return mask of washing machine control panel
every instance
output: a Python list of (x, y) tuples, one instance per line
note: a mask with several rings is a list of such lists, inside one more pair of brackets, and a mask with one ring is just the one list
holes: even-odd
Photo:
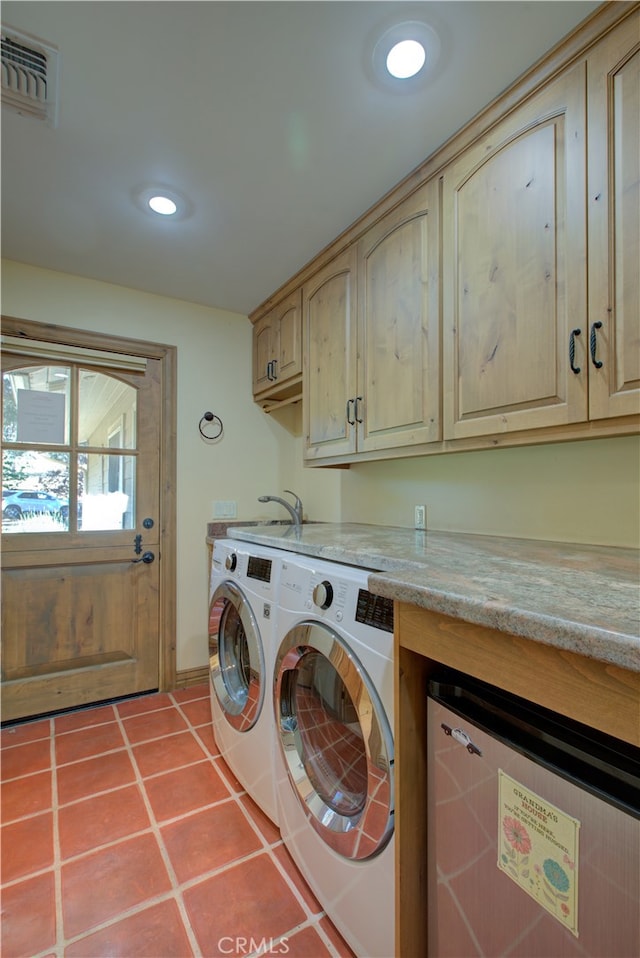
[(388, 598), (373, 594), (367, 590), (360, 588), (358, 594), (355, 620), (360, 623), (392, 633), (394, 629), (393, 606), (393, 600)]
[(312, 598), (315, 605), (322, 609), (328, 609), (332, 604), (334, 595), (333, 591), (333, 587), (328, 580), (324, 580), (316, 584), (313, 589)]
[(271, 581), (272, 573), (272, 564), (271, 560), (266, 558), (250, 555), (248, 559), (247, 572), (247, 577), (256, 580), (268, 583)]
[(330, 580), (326, 578), (320, 572), (310, 573), (307, 585), (307, 598), (305, 604), (308, 610), (314, 609), (330, 613), (328, 618), (341, 623), (345, 616), (345, 610), (349, 600), (350, 589), (348, 583), (341, 579)]

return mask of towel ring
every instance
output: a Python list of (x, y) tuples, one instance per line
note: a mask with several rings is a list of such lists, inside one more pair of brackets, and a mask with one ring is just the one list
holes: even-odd
[(222, 420), (211, 412), (207, 411), (202, 416), (199, 423), (199, 432), (204, 439), (211, 440), (216, 440), (223, 434), (223, 425)]

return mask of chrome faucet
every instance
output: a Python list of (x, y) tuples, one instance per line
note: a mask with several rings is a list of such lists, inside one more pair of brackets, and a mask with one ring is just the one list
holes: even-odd
[(258, 497), (258, 502), (276, 502), (284, 506), (292, 517), (292, 521), (295, 526), (296, 530), (300, 530), (303, 519), (303, 507), (300, 498), (290, 490), (284, 490), (284, 492), (294, 496), (295, 502), (293, 506), (287, 501), (279, 497), (266, 495)]

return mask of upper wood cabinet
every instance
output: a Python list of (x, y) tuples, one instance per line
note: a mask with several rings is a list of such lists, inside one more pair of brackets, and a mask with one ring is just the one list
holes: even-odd
[[(640, 415), (640, 3), (603, 4), (597, 12), (414, 171), (289, 281), (277, 306), (254, 315), (254, 397), (267, 409), (302, 394), (304, 462), (323, 465), (470, 449), (638, 433)], [(300, 329), (304, 355), (301, 373)]]
[(588, 213), (589, 235), (589, 329), (584, 330), (589, 382), (589, 418), (595, 420), (640, 412), (640, 10), (634, 15), (607, 35), (593, 50), (587, 60), (588, 90)]
[(302, 386), (302, 343), (301, 290), (298, 289), (284, 299), (256, 322), (253, 328), (253, 394), (257, 401), (278, 400), (301, 394)]
[(438, 228), (438, 187), (436, 181), (427, 183), (374, 224), (353, 247), (318, 273), (304, 288), (303, 297), (305, 360), (305, 458), (311, 460), (424, 444), (440, 439)]
[(587, 310), (586, 243), (586, 135), (585, 64), (581, 62), (510, 114), (445, 169), (443, 199), (443, 318), (444, 438), (455, 439), (571, 423), (586, 417), (586, 377), (574, 371), (585, 366), (585, 326)]

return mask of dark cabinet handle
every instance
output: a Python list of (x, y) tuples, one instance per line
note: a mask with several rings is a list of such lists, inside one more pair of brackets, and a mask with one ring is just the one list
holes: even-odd
[(597, 337), (596, 330), (602, 329), (602, 321), (597, 321), (592, 324), (590, 334), (590, 350), (592, 362), (595, 368), (601, 368), (603, 365), (602, 361), (596, 360)]
[(362, 396), (358, 396), (355, 400), (355, 419), (357, 423), (362, 424), (363, 420), (360, 414), (360, 408), (359, 404), (362, 402), (363, 398)]
[(569, 354), (570, 368), (574, 374), (579, 374), (581, 370), (580, 367), (576, 367), (574, 362), (575, 358), (575, 337), (580, 335), (581, 331), (579, 328), (574, 328), (571, 333), (569, 343)]
[(355, 399), (348, 399), (346, 405), (346, 418), (349, 425), (355, 425), (355, 419), (351, 418), (350, 411), (350, 406), (355, 406)]
[(274, 381), (278, 380), (277, 367), (277, 359), (276, 361), (275, 359), (271, 361), (272, 371), (272, 376)]
[(275, 371), (275, 367), (276, 361), (272, 360), (267, 363), (267, 379), (270, 381), (275, 381), (277, 378)]

